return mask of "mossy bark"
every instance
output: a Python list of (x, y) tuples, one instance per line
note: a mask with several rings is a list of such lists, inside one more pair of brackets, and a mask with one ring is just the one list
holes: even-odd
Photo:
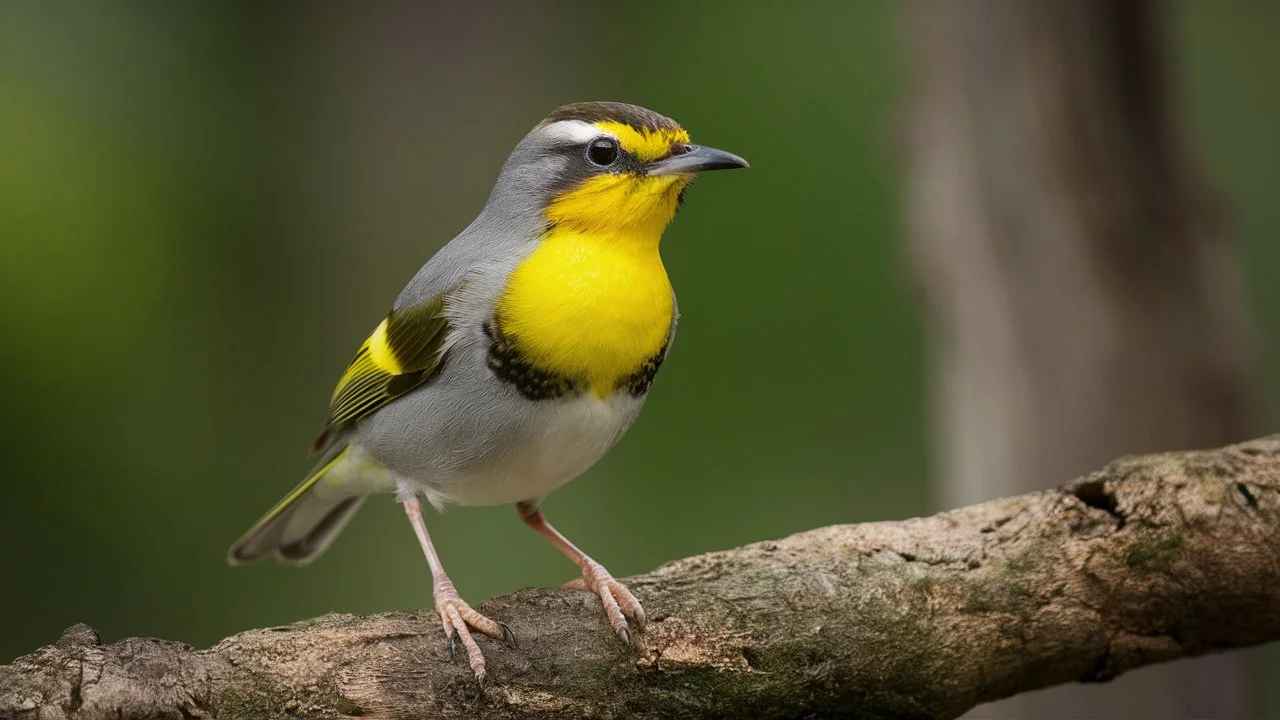
[(480, 688), (465, 663), (453, 664), (432, 612), (325, 616), (284, 627), (247, 631), (202, 651), (164, 640), (131, 638), (105, 646), (86, 625), (71, 627), (59, 641), (0, 668), (0, 718), (292, 718), (387, 717), (587, 718), (764, 717), (952, 718), (983, 702), (1059, 683), (1105, 681), (1137, 666), (1280, 639), (1280, 435), (1223, 449), (1122, 459), (1063, 488), (976, 505), (922, 519), (822, 528), (775, 541), (675, 561), (628, 581), (651, 615), (650, 627), (628, 648), (612, 637), (593, 595), (559, 590), (524, 590), (487, 601), (480, 611), (509, 623), (521, 640), (518, 649), (482, 639), (491, 681)]

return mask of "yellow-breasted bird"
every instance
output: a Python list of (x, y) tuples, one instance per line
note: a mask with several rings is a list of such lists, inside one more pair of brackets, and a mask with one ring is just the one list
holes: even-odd
[(659, 242), (696, 172), (747, 167), (746, 161), (728, 152), (691, 144), (688, 133), (670, 118), (635, 105), (588, 101), (559, 108), (532, 129), (509, 156), (480, 215), (420, 269), (358, 351), (333, 392), (328, 417), (311, 450), (321, 456), (313, 472), (231, 547), (228, 558), (235, 565), (273, 554), (285, 563), (306, 564), (325, 550), (370, 492), (397, 492), (431, 568), (435, 604), (453, 652), (461, 641), (477, 678), (484, 679), (485, 661), (469, 629), (513, 642), (509, 628), (476, 612), (461, 599), (438, 558), (421, 515), (420, 494), (435, 506), (515, 504), (519, 516), (571, 559), (583, 573), (573, 584), (598, 595), (614, 631), (629, 642), (628, 616), (642, 630), (645, 613), (632, 593), (549, 524), (540, 510), (540, 500), (590, 467), (618, 441), (637, 416), (674, 336), (678, 312), (675, 297), (659, 254)]

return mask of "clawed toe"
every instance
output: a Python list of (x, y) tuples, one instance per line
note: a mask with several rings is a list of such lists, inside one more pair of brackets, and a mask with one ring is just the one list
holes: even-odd
[(483, 684), (487, 673), (485, 659), (471, 632), (473, 629), (485, 635), (505, 641), (515, 647), (515, 638), (510, 628), (504, 624), (496, 622), (477, 612), (459, 598), (452, 592), (437, 599), (437, 609), (446, 635), (449, 639), (451, 661), (457, 662), (459, 643), (464, 648), (470, 666), (478, 681)]
[(642, 606), (626, 586), (616, 580), (599, 563), (592, 563), (583, 568), (583, 576), (565, 584), (566, 588), (592, 592), (599, 597), (611, 626), (620, 639), (627, 644), (631, 644), (631, 632), (626, 619), (631, 618), (637, 630), (643, 630), (645, 625), (645, 616)]
[(519, 645), (514, 634), (509, 627), (504, 623), (498, 622), (501, 634), (501, 639), (505, 641), (511, 648), (518, 648)]
[(614, 579), (603, 566), (586, 555), (548, 523), (536, 501), (527, 501), (517, 505), (517, 510), (524, 521), (545, 537), (582, 569), (581, 576), (564, 585), (565, 589), (585, 590), (593, 593), (599, 597), (611, 626), (616, 634), (625, 642), (631, 643), (631, 632), (626, 619), (631, 618), (637, 630), (643, 630), (645, 623), (645, 615), (639, 602), (625, 586)]

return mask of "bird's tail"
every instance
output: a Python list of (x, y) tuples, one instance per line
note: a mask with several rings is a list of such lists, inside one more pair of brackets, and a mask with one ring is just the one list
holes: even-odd
[(342, 482), (322, 482), (347, 456), (349, 449), (344, 443), (335, 443), (308, 476), (270, 510), (230, 548), (227, 558), (231, 565), (240, 565), (252, 562), (273, 553), (283, 562), (299, 565), (308, 564), (326, 549), (363, 502), (365, 495), (342, 487)]

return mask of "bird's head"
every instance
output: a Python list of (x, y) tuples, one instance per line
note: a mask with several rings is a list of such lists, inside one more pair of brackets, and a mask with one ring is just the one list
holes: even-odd
[(748, 167), (748, 162), (731, 153), (691, 143), (689, 134), (672, 119), (639, 106), (613, 102), (586, 102), (562, 106), (537, 125), (519, 144), (505, 165), (490, 202), (516, 200), (517, 206), (543, 213), (547, 223), (587, 233), (622, 233), (660, 236), (679, 206), (685, 189), (699, 171)]

